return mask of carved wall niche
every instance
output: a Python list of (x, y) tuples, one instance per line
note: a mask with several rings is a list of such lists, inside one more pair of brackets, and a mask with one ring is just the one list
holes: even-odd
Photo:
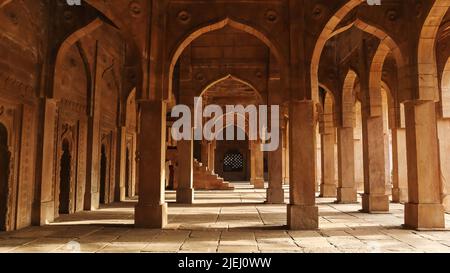
[[(0, 124), (1, 138), (0, 142), (1, 147), (0, 156), (0, 168), (1, 176), (0, 187), (2, 187), (0, 197), (0, 211), (0, 217), (4, 218), (0, 220), (0, 231), (10, 231), (15, 229), (17, 217), (16, 205), (17, 199), (17, 178), (18, 154), (17, 149), (19, 142), (18, 133), (18, 128), (17, 109), (10, 106), (11, 104), (0, 100)], [(6, 208), (2, 206), (6, 204)]]
[[(78, 145), (76, 136), (78, 135), (78, 127), (76, 121), (68, 121), (61, 117), (58, 127), (57, 160), (55, 188), (55, 218), (61, 214), (71, 214), (75, 212), (76, 204), (76, 185), (77, 181), (76, 177), (77, 169), (77, 160)], [(66, 202), (66, 204), (62, 204), (61, 202)]]
[(114, 193), (115, 187), (114, 180), (115, 174), (116, 152), (116, 134), (115, 130), (111, 130), (103, 129), (101, 135), (100, 158), (100, 171), (99, 182), (100, 204), (108, 204), (114, 202)]

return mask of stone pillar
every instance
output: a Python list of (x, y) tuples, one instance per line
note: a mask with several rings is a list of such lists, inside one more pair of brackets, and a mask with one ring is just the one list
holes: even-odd
[(38, 154), (37, 159), (36, 178), (38, 190), (36, 191), (39, 193), (33, 204), (33, 224), (41, 226), (54, 221), (55, 215), (55, 204), (53, 187), (55, 146), (55, 136), (57, 113), (57, 108), (55, 100), (51, 99), (41, 99), (41, 113), (39, 131), (42, 132), (39, 136), (39, 142), (37, 152)]
[(259, 141), (252, 141), (250, 145), (251, 145), (251, 184), (254, 185), (255, 189), (264, 189), (265, 187), (264, 174), (264, 154), (260, 146), (261, 145)]
[(404, 128), (393, 128), (392, 131), (392, 141), (393, 163), (393, 178), (392, 201), (395, 203), (406, 203), (408, 200), (408, 193), (407, 186), (408, 188), (407, 165), (407, 160), (406, 137), (406, 132)]
[[(283, 143), (281, 138), (280, 144), (277, 150), (269, 152), (268, 165), (269, 163), (269, 187), (267, 190), (267, 203), (272, 204), (284, 204), (283, 174)], [(280, 136), (282, 136), (282, 129), (280, 129)]]
[(192, 204), (194, 200), (193, 175), (193, 140), (183, 140), (177, 142), (178, 160), (178, 169), (177, 167), (178, 175), (178, 185), (177, 189), (176, 196), (177, 203), (184, 204)]
[(283, 182), (285, 185), (289, 185), (289, 179), (290, 181), (289, 174), (290, 176), (289, 165), (289, 124), (287, 121), (282, 131), (283, 155), (283, 171), (284, 169), (283, 176)]
[(125, 200), (126, 196), (126, 192), (127, 190), (125, 186), (126, 174), (126, 165), (127, 161), (126, 154), (127, 132), (126, 127), (123, 126), (118, 129), (117, 152), (117, 159), (115, 183), (115, 201), (121, 201)]
[(338, 180), (337, 203), (353, 203), (357, 202), (357, 195), (355, 181), (354, 148), (354, 130), (352, 127), (344, 128), (343, 127), (338, 129)]
[(450, 148), (450, 119), (446, 118), (447, 119), (438, 119), (438, 137), (439, 141), (440, 161), (441, 185), (442, 191), (441, 195), (442, 197), (442, 201), (444, 208), (446, 212), (450, 212), (450, 152), (449, 154)]
[(291, 124), (289, 142), (290, 140), (290, 203), (287, 208), (288, 224), (289, 228), (293, 230), (302, 230), (317, 229), (319, 225), (319, 212), (315, 202), (316, 158), (316, 120), (315, 105), (313, 101), (290, 101), (290, 119), (296, 122)]
[(209, 146), (209, 155), (208, 164), (208, 168), (214, 175), (215, 171), (215, 158), (216, 146), (216, 142), (215, 140), (211, 142)]
[(336, 183), (335, 178), (335, 135), (333, 127), (327, 127), (325, 124), (325, 128), (322, 130), (321, 139), (321, 152), (322, 182), (320, 188), (320, 197), (336, 197), (337, 191)]
[(210, 151), (210, 142), (203, 140), (201, 144), (201, 162), (203, 166), (208, 167), (209, 167)]
[(140, 128), (138, 138), (138, 157), (139, 173), (138, 177), (139, 181), (139, 200), (135, 210), (135, 226), (142, 228), (163, 228), (167, 223), (167, 205), (165, 201), (165, 173), (166, 125), (166, 103), (157, 101), (144, 101), (140, 103)]
[(389, 197), (386, 193), (385, 156), (385, 147), (383, 129), (383, 116), (370, 116), (369, 109), (365, 108), (363, 111), (362, 117), (363, 133), (363, 148), (364, 180), (364, 194), (362, 199), (363, 205), (362, 211), (367, 213), (380, 212), (389, 212)]
[(436, 119), (435, 105), (434, 101), (410, 101), (405, 103), (406, 119), (406, 132), (407, 146), (408, 186), (409, 200), (405, 207), (405, 226), (417, 229), (438, 228), (444, 228), (445, 224), (444, 209), (441, 203), (441, 196), (439, 166), (439, 158)]

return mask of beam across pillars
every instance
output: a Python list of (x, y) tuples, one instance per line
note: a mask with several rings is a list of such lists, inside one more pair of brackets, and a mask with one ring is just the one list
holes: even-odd
[(405, 206), (405, 226), (417, 229), (445, 228), (445, 222), (444, 209), (441, 200), (438, 142), (437, 134), (435, 101), (410, 101), (405, 103), (406, 119), (406, 127), (408, 179), (408, 194), (409, 198), (408, 202)]
[(138, 138), (139, 190), (139, 200), (135, 210), (135, 226), (142, 228), (163, 228), (167, 223), (167, 205), (165, 201), (165, 152), (166, 146), (165, 142), (166, 134), (166, 103), (159, 101), (140, 101), (140, 128)]
[(290, 102), (290, 119), (296, 122), (291, 124), (289, 142), (290, 140), (290, 203), (287, 208), (288, 222), (288, 227), (293, 230), (304, 230), (317, 229), (319, 225), (319, 211), (315, 201), (316, 159), (316, 125), (315, 106), (313, 101), (297, 101), (295, 100)]

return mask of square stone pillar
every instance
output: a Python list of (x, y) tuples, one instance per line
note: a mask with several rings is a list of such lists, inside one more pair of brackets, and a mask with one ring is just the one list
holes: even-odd
[(55, 136), (57, 113), (57, 108), (56, 101), (52, 99), (41, 99), (41, 115), (39, 123), (39, 130), (43, 133), (38, 140), (39, 142), (37, 152), (38, 154), (36, 163), (37, 163), (36, 181), (40, 181), (37, 184), (37, 192), (39, 193), (33, 204), (33, 224), (35, 225), (42, 226), (54, 221), (55, 215), (55, 204), (53, 187), (54, 181), (54, 175)]
[(290, 144), (290, 203), (287, 208), (288, 222), (289, 229), (296, 230), (308, 230), (317, 229), (319, 225), (319, 212), (315, 202), (316, 158), (316, 118), (315, 105), (313, 101), (290, 101), (290, 120), (295, 121), (291, 123), (289, 140)]
[(450, 212), (450, 152), (449, 154), (450, 148), (450, 118), (441, 119), (441, 117), (438, 121), (438, 134), (440, 158), (441, 187), (442, 189), (441, 196), (445, 211), (448, 213)]
[(389, 197), (386, 193), (385, 142), (383, 128), (383, 116), (376, 116), (372, 117), (368, 112), (369, 109), (364, 109), (362, 117), (363, 132), (364, 182), (364, 193), (362, 203), (362, 211), (367, 213), (388, 212), (389, 210)]
[(283, 132), (282, 136), (283, 150), (283, 182), (285, 185), (289, 185), (289, 179), (290, 181), (289, 174), (290, 176), (289, 165), (289, 124), (287, 121), (285, 126), (282, 131)]
[(178, 175), (178, 185), (177, 189), (176, 196), (177, 203), (184, 204), (192, 204), (194, 200), (193, 175), (193, 140), (182, 140), (177, 142), (178, 160), (178, 169), (177, 167)]
[(202, 165), (208, 168), (209, 170), (210, 161), (209, 163), (210, 157), (210, 153), (211, 143), (205, 140), (204, 139), (201, 143), (201, 161)]
[(321, 162), (322, 172), (321, 179), (322, 177), (322, 182), (320, 186), (320, 197), (336, 197), (337, 192), (337, 188), (335, 178), (335, 139), (334, 128), (327, 128), (321, 135)]
[(216, 145), (216, 141), (212, 141), (209, 146), (209, 155), (208, 164), (208, 168), (214, 175), (215, 171), (215, 159)]
[(392, 201), (395, 203), (406, 203), (408, 200), (408, 191), (407, 162), (406, 135), (406, 130), (402, 128), (392, 128), (392, 141), (393, 163), (393, 180)]
[(135, 226), (141, 228), (163, 228), (167, 223), (167, 205), (165, 201), (165, 173), (166, 131), (166, 105), (164, 102), (152, 101), (144, 101), (140, 103), (140, 128), (138, 138), (138, 157), (139, 173), (138, 177), (139, 181), (139, 200), (135, 210)]
[(254, 141), (250, 143), (251, 147), (251, 184), (254, 185), (255, 189), (264, 189), (265, 187), (264, 172), (264, 154), (262, 150), (261, 149), (261, 143), (258, 141)]
[(126, 175), (126, 168), (127, 160), (126, 156), (127, 134), (127, 128), (123, 126), (118, 129), (117, 140), (117, 156), (116, 165), (115, 197), (115, 201), (119, 202), (126, 199), (126, 192), (127, 190), (125, 185)]
[(408, 186), (409, 200), (405, 207), (405, 226), (412, 228), (419, 229), (444, 228), (445, 224), (444, 208), (441, 202), (440, 176), (439, 169), (439, 157), (437, 131), (435, 105), (434, 101), (411, 101), (405, 103), (406, 119), (407, 157), (408, 175)]
[[(278, 149), (269, 153), (268, 163), (269, 165), (269, 187), (267, 190), (267, 203), (272, 204), (283, 204), (284, 202), (283, 175), (283, 144), (281, 139)], [(282, 136), (282, 130), (280, 130), (280, 136)]]
[(355, 182), (354, 147), (354, 129), (351, 127), (347, 128), (338, 128), (338, 180), (337, 203), (353, 203), (357, 202), (357, 194)]

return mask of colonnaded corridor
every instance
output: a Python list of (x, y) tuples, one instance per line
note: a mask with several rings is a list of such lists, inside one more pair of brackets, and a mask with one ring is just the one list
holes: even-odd
[[(403, 219), (403, 205), (393, 203), (389, 214), (368, 214), (359, 212), (360, 204), (335, 204), (331, 198), (318, 198), (320, 229), (308, 231), (288, 231), (286, 225), (286, 205), (274, 205), (264, 204), (265, 190), (255, 190), (249, 183), (234, 183), (235, 191), (196, 191), (196, 203), (192, 205), (180, 205), (175, 203), (175, 193), (168, 191), (167, 196), (169, 203), (169, 223), (165, 229), (161, 230), (134, 228), (134, 200), (104, 206), (96, 211), (64, 215), (57, 222), (41, 227), (31, 227), (18, 231), (0, 234), (0, 252), (61, 252), (65, 253), (78, 252), (98, 253), (125, 252), (193, 252), (228, 253), (239, 252), (260, 253), (277, 252), (324, 253), (355, 252), (359, 253), (400, 252), (443, 252), (450, 253), (450, 230), (418, 231), (402, 229)], [(446, 214), (446, 225), (450, 225), (450, 216)]]

